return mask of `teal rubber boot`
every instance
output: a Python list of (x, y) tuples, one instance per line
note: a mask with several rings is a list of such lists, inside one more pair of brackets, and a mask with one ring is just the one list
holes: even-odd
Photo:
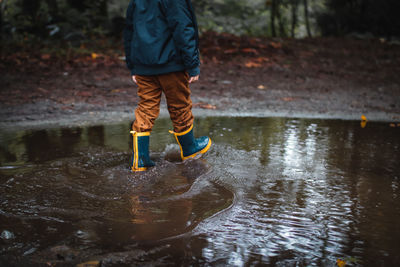
[(198, 138), (194, 138), (193, 129), (193, 124), (187, 131), (180, 133), (176, 133), (172, 131), (169, 132), (174, 135), (180, 147), (181, 153), (181, 157), (183, 161), (190, 158), (196, 158), (207, 152), (211, 146), (212, 143), (210, 138), (206, 136), (205, 136)]
[(133, 152), (131, 164), (131, 170), (134, 172), (147, 170), (148, 167), (152, 167), (156, 165), (155, 164), (150, 158), (149, 153), (149, 142), (150, 132), (143, 132), (141, 133), (134, 131), (129, 132), (132, 134), (133, 138)]

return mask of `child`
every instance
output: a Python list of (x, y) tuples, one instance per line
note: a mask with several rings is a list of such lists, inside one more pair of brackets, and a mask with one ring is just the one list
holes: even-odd
[(198, 80), (200, 72), (199, 66), (198, 33), (197, 23), (190, 0), (130, 0), (127, 12), (127, 23), (124, 33), (124, 42), (127, 65), (131, 72), (133, 81), (138, 85), (138, 95), (140, 99), (135, 112), (135, 120), (132, 126), (133, 144), (132, 171), (143, 171), (155, 165), (149, 156), (149, 137), (155, 120), (158, 116), (162, 91), (165, 94), (169, 113), (175, 131), (170, 131), (175, 137), (180, 147), (182, 160), (198, 156), (207, 152), (211, 145), (211, 141), (209, 137), (194, 138), (193, 127), (192, 103), (190, 97), (191, 92), (188, 84)]

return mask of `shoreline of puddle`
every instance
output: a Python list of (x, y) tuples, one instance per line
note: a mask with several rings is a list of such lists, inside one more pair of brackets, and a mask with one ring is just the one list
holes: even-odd
[[(103, 124), (111, 124), (134, 120), (134, 109), (128, 111), (124, 110), (112, 110), (90, 111), (68, 114), (56, 114), (53, 116), (37, 114), (33, 114), (29, 117), (25, 116), (11, 116), (7, 121), (4, 117), (0, 117), (0, 127), (3, 132), (27, 129), (48, 129), (62, 127), (82, 127)], [(265, 118), (311, 119), (322, 120), (333, 120), (356, 121), (361, 120), (361, 116), (365, 116), (368, 122), (382, 122), (400, 124), (400, 114), (383, 112), (368, 112), (362, 113), (356, 112), (352, 113), (346, 112), (329, 112), (325, 113), (307, 112), (305, 111), (301, 112), (292, 110), (288, 111), (254, 110), (218, 110), (193, 108), (193, 113), (195, 118), (218, 117), (242, 117)], [(170, 117), (166, 107), (161, 107), (160, 113), (158, 118), (162, 119)]]

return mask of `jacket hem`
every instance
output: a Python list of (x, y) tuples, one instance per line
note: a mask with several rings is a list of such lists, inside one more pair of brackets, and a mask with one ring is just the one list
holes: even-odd
[(158, 75), (170, 73), (174, 72), (183, 71), (185, 70), (185, 68), (182, 64), (174, 63), (170, 64), (158, 66), (157, 65), (149, 66), (140, 65), (136, 65), (134, 69), (131, 70), (131, 73), (135, 72), (135, 75)]

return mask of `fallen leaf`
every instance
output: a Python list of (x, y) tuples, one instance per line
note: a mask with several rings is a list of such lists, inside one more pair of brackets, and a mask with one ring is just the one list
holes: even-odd
[(46, 89), (39, 87), (38, 86), (37, 90), (43, 93), (48, 93), (48, 91)]
[(89, 262), (85, 262), (83, 263), (77, 264), (77, 267), (96, 267), (100, 266), (100, 262), (98, 261), (87, 261)]
[(113, 93), (118, 93), (124, 90), (122, 89), (114, 89), (110, 92)]
[(263, 85), (259, 85), (257, 88), (260, 90), (264, 90), (267, 88)]
[(396, 124), (392, 123), (391, 122), (390, 127), (394, 128), (395, 126), (396, 128)]
[(290, 102), (294, 100), (294, 98), (290, 97), (285, 97), (281, 99), (284, 101), (289, 102)]
[(51, 54), (42, 54), (41, 57), (42, 60), (49, 60), (51, 56), (49, 55)]
[(337, 262), (336, 262), (338, 267), (342, 267), (346, 266), (346, 262), (344, 260), (338, 259), (337, 258)]
[(248, 68), (258, 68), (262, 66), (260, 63), (252, 62), (251, 61), (246, 63), (245, 62), (245, 66)]
[(197, 103), (192, 105), (194, 106), (192, 107), (198, 107), (204, 109), (209, 109), (214, 110), (218, 108), (214, 105), (213, 105), (206, 103)]
[(362, 121), (367, 121), (367, 119), (365, 115), (362, 115), (361, 118)]
[(238, 51), (238, 49), (228, 49), (223, 52), (226, 54), (231, 54), (239, 52)]
[(99, 57), (99, 55), (95, 53), (91, 53), (91, 58), (93, 59), (97, 59), (95, 58)]
[(259, 57), (254, 60), (254, 61), (259, 63), (268, 62), (270, 61), (270, 59), (265, 57)]
[(257, 50), (253, 48), (243, 48), (241, 51), (245, 53), (252, 53), (257, 55), (259, 54)]
[(93, 95), (92, 92), (86, 91), (81, 91), (76, 93), (77, 96), (86, 97), (91, 97)]
[(277, 42), (270, 42), (269, 45), (274, 48), (277, 49), (278, 49), (282, 48), (282, 44)]

